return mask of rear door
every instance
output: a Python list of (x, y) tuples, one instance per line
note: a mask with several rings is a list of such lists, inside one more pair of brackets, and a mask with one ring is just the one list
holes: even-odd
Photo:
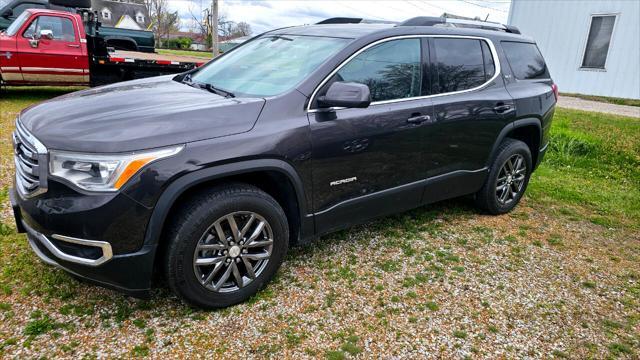
[(513, 100), (505, 88), (496, 59), (497, 54), (491, 40), (476, 37), (454, 36), (438, 36), (429, 39), (431, 52), (432, 86), (435, 120), (430, 126), (426, 141), (425, 162), (427, 177), (432, 179), (425, 193), (425, 201), (430, 202), (474, 192), (481, 186), (487, 173), (486, 168), (492, 148), (500, 132), (512, 119), (514, 112)]
[(314, 203), (316, 214), (316, 225), (319, 232), (324, 232), (362, 221), (372, 217), (414, 207), (419, 204), (423, 189), (424, 170), (421, 166), (424, 148), (424, 129), (428, 121), (420, 120), (432, 115), (432, 104), (430, 99), (423, 97), (423, 83), (422, 42), (420, 38), (411, 38), (385, 41), (361, 52), (339, 69), (317, 95), (322, 96), (332, 81), (356, 82), (368, 85), (372, 96), (372, 104), (366, 109), (338, 109), (334, 111), (312, 111), (309, 116), (311, 126)]
[[(83, 24), (78, 24), (76, 17), (63, 15), (41, 15), (35, 16), (26, 29), (17, 38), (17, 46), (20, 53), (20, 62), (24, 80), (36, 83), (84, 83), (88, 81), (89, 71), (88, 58), (85, 47), (81, 46), (79, 27)], [(52, 39), (40, 36), (44, 32), (49, 32), (53, 35)]]

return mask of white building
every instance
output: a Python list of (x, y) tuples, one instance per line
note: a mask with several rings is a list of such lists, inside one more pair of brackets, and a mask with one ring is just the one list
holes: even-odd
[(640, 0), (566, 0), (546, 1), (512, 0), (509, 14), (508, 23), (519, 28), (522, 33), (535, 39), (547, 63), (553, 79), (558, 85), (561, 92), (627, 98), (640, 99)]

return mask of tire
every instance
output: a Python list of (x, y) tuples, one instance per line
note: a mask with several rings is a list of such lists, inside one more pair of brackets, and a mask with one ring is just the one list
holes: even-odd
[[(226, 307), (242, 302), (255, 294), (267, 284), (279, 268), (287, 252), (289, 239), (288, 224), (284, 211), (271, 196), (254, 186), (243, 184), (231, 184), (218, 187), (199, 193), (184, 204), (175, 215), (167, 233), (167, 248), (165, 253), (164, 270), (167, 282), (172, 291), (189, 304), (208, 309)], [(244, 237), (246, 242), (242, 242), (242, 237), (232, 237), (232, 223), (228, 217), (232, 217), (239, 234), (243, 231), (246, 224), (250, 223)], [(252, 235), (257, 235), (256, 239), (251, 242)], [(196, 252), (197, 245), (202, 247)], [(258, 229), (263, 221), (265, 225)], [(270, 257), (264, 258), (268, 252)], [(223, 236), (227, 240), (220, 240)], [(247, 264), (251, 266), (251, 273)], [(227, 280), (222, 282), (226, 275)]]
[[(490, 168), (489, 174), (483, 186), (475, 195), (475, 201), (477, 206), (481, 209), (491, 214), (496, 215), (507, 213), (511, 211), (518, 203), (522, 197), (527, 187), (532, 171), (532, 159), (530, 149), (524, 142), (510, 138), (506, 138), (501, 144), (498, 149), (494, 160)], [(515, 166), (515, 170), (510, 169), (509, 164)]]

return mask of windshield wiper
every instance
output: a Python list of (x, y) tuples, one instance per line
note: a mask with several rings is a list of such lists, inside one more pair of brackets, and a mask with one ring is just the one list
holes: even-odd
[(226, 98), (234, 98), (235, 94), (231, 92), (214, 86), (208, 83), (202, 83), (192, 80), (191, 74), (187, 74), (181, 81), (183, 83), (189, 86), (201, 89), (204, 89), (212, 93), (222, 96)]
[(205, 83), (207, 84), (204, 84), (204, 88), (210, 92), (223, 96), (227, 98), (233, 98), (236, 96), (233, 93), (223, 89), (215, 87), (209, 83)]
[(273, 42), (277, 40), (293, 41), (293, 39), (285, 37), (286, 36), (279, 35), (275, 35), (270, 37), (272, 38), (271, 41)]

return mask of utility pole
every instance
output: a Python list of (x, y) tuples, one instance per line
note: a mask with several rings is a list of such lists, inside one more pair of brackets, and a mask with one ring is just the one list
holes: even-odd
[(211, 21), (212, 41), (213, 57), (215, 57), (219, 54), (218, 31), (218, 0), (212, 0), (211, 11)]

